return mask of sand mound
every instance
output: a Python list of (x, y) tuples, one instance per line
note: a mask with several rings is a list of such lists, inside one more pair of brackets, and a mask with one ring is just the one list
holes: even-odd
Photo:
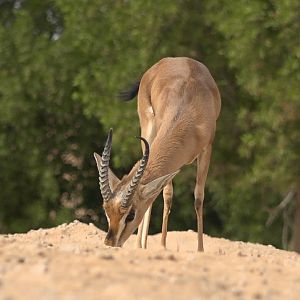
[(26, 234), (0, 235), (0, 299), (166, 299), (300, 299), (300, 255), (266, 246), (256, 244), (237, 242), (204, 236), (205, 253), (196, 253), (196, 233), (191, 231), (185, 232), (170, 232), (167, 239), (168, 251), (160, 248), (160, 235), (150, 236), (148, 250), (134, 249), (134, 235), (122, 249), (105, 247), (103, 243), (105, 233), (98, 229), (93, 224), (88, 225), (75, 221), (69, 224), (63, 224), (55, 228), (34, 230)]

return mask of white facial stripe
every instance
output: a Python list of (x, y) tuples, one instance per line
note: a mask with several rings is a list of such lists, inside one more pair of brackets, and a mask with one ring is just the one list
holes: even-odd
[(128, 210), (128, 213), (125, 214), (122, 218), (119, 223), (119, 227), (117, 235), (117, 241), (119, 241), (119, 239), (126, 225), (125, 222), (125, 220), (127, 216), (130, 210)]
[(105, 211), (105, 213), (106, 217), (109, 225), (110, 225), (110, 219), (106, 213)]

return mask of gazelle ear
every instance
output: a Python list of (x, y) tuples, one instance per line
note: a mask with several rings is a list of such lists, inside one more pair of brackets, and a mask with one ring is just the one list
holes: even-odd
[[(116, 175), (112, 172), (110, 168), (109, 168), (108, 172), (109, 184), (112, 190), (114, 190), (117, 185), (120, 181)], [(100, 172), (100, 166), (102, 159), (100, 155), (94, 152), (94, 156), (97, 164), (98, 171)]]
[(180, 172), (178, 171), (175, 172), (170, 174), (165, 175), (154, 180), (144, 185), (141, 185), (140, 188), (140, 192), (142, 195), (142, 197), (147, 199), (158, 195), (161, 191), (167, 184), (170, 180), (172, 180), (174, 176), (175, 176)]

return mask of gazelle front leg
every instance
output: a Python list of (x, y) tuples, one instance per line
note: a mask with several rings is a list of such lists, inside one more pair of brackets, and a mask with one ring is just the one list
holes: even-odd
[(172, 204), (173, 191), (173, 187), (172, 182), (171, 180), (165, 187), (163, 190), (164, 207), (163, 214), (162, 233), (161, 241), (161, 245), (165, 248), (166, 248), (166, 241), (167, 233), (168, 219)]
[(149, 227), (150, 220), (152, 207), (152, 203), (147, 210), (138, 228), (138, 231), (136, 241), (136, 248), (142, 248), (146, 249), (147, 247), (147, 239)]
[(202, 152), (197, 158), (197, 173), (196, 184), (194, 192), (195, 199), (195, 203), (194, 203), (197, 216), (198, 238), (198, 251), (204, 251), (203, 244), (203, 210), (204, 192), (205, 184), (208, 172), (211, 154), (211, 145), (210, 145), (205, 148), (204, 148)]
[(144, 217), (143, 221), (142, 234), (142, 238), (141, 242), (142, 244), (142, 248), (145, 249), (147, 248), (147, 238), (149, 229), (149, 225), (151, 216), (152, 204), (151, 204), (147, 210)]
[(138, 231), (136, 239), (136, 248), (142, 248), (142, 235), (144, 220), (144, 218), (143, 218), (139, 226), (138, 227)]

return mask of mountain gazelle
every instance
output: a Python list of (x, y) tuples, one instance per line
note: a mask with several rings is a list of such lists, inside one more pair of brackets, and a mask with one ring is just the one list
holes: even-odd
[(203, 251), (203, 219), (202, 214), (205, 182), (208, 172), (217, 119), (221, 108), (221, 101), (219, 92), (215, 82), (207, 68), (199, 62), (189, 58), (179, 57), (177, 58), (164, 58), (149, 69), (143, 76), (139, 84), (135, 85), (131, 91), (123, 94), (125, 100), (130, 100), (138, 94), (138, 113), (140, 122), (142, 147), (144, 153), (142, 158), (132, 169), (129, 174), (119, 180), (109, 168), (110, 155), (112, 144), (112, 130), (110, 130), (102, 156), (94, 154), (99, 172), (100, 188), (103, 199), (103, 206), (108, 220), (109, 228), (105, 241), (105, 245), (116, 246), (121, 246), (138, 227), (137, 246), (146, 248), (147, 237), (152, 204), (163, 189), (164, 208), (163, 213), (162, 238), (161, 243), (165, 248), (166, 244), (168, 217), (171, 208), (173, 192), (172, 179), (179, 171), (181, 167), (197, 160), (197, 169), (196, 184), (194, 192), (195, 199), (194, 203), (197, 217), (198, 237), (198, 251)]

